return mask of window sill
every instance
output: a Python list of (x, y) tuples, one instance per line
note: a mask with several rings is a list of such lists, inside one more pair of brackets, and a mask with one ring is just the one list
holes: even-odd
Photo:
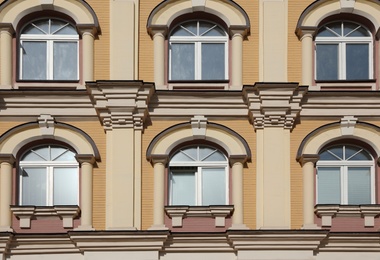
[(73, 228), (73, 219), (79, 215), (80, 211), (79, 206), (73, 206), (11, 206), (11, 210), (14, 215), (20, 220), (20, 228), (25, 229), (29, 229), (31, 226), (31, 219), (37, 217), (47, 217), (56, 216), (62, 219), (64, 229), (65, 228)]
[(362, 91), (365, 90), (376, 90), (376, 80), (372, 79), (370, 80), (344, 80), (324, 81), (316, 80), (315, 82), (316, 86), (310, 86), (309, 89), (312, 90), (328, 90), (332, 91), (341, 90), (351, 90), (349, 91), (356, 90)]
[(172, 227), (182, 227), (182, 222), (183, 218), (192, 217), (202, 217), (215, 218), (215, 227), (225, 227), (225, 218), (232, 215), (234, 209), (234, 205), (213, 205), (209, 206), (166, 206), (165, 209), (166, 214), (172, 219)]
[(332, 218), (339, 217), (357, 217), (364, 218), (364, 227), (374, 227), (374, 219), (380, 215), (380, 204), (364, 205), (351, 205), (325, 204), (315, 205), (315, 213), (317, 216), (322, 218), (322, 226), (331, 227), (332, 223)]
[(229, 86), (229, 82), (228, 80), (224, 80), (204, 81), (194, 80), (192, 81), (169, 81), (168, 84), (168, 89), (171, 90), (227, 90)]
[(55, 89), (62, 90), (66, 90), (85, 89), (85, 86), (79, 83), (79, 81), (18, 81), (13, 85), (13, 89), (28, 90), (35, 90), (37, 89), (42, 90)]

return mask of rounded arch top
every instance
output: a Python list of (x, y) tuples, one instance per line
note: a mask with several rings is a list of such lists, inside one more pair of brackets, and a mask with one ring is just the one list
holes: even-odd
[(22, 18), (28, 15), (36, 12), (47, 11), (53, 11), (57, 12), (62, 13), (70, 17), (75, 21), (76, 25), (88, 28), (92, 27), (94, 31), (99, 31), (99, 24), (98, 19), (94, 11), (91, 7), (86, 1), (82, 0), (27, 0), (29, 1), (21, 0), (7, 0), (0, 5), (0, 23), (5, 24), (11, 24), (16, 29), (18, 25)]
[(299, 37), (302, 37), (304, 31), (316, 31), (321, 22), (325, 19), (329, 17), (334, 15), (345, 14), (352, 14), (363, 17), (371, 22), (374, 27), (376, 32), (378, 32), (380, 25), (380, 5), (379, 1), (373, 0), (368, 0), (364, 1), (360, 0), (349, 1), (335, 0), (317, 0), (308, 6), (302, 13), (297, 23), (296, 32)]
[(309, 133), (302, 141), (298, 149), (297, 154), (297, 161), (303, 156), (313, 155), (317, 155), (324, 147), (330, 143), (341, 140), (348, 140), (346, 139), (356, 140), (365, 143), (371, 147), (378, 157), (380, 156), (380, 127), (367, 123), (357, 122), (352, 132), (348, 134), (345, 132), (344, 125), (342, 128), (341, 123), (337, 122), (322, 126)]
[(158, 158), (167, 157), (177, 148), (182, 144), (191, 142), (195, 144), (198, 143), (207, 142), (221, 147), (227, 154), (228, 158), (241, 158), (248, 161), (251, 157), (251, 152), (247, 143), (241, 136), (232, 130), (224, 126), (213, 123), (208, 123), (204, 134), (198, 135), (197, 130), (193, 129), (190, 123), (183, 123), (171, 127), (163, 131), (154, 138), (149, 145), (146, 153), (147, 159), (151, 161), (156, 157)]
[(237, 29), (245, 32), (243, 33), (248, 35), (250, 27), (250, 22), (247, 13), (238, 4), (231, 0), (165, 0), (155, 7), (149, 15), (147, 23), (148, 32), (153, 35), (152, 31), (156, 29), (165, 30), (170, 27), (172, 22), (177, 18), (183, 15), (190, 14), (196, 12), (202, 12), (214, 15), (221, 19), (231, 30)]
[(96, 160), (100, 160), (100, 154), (93, 140), (86, 133), (79, 129), (70, 125), (62, 123), (55, 123), (53, 134), (44, 134), (39, 125), (38, 122), (32, 122), (17, 126), (7, 131), (7, 132), (0, 136), (0, 154), (11, 154), (15, 157), (24, 146), (32, 142), (41, 141), (42, 144), (44, 140), (56, 140), (66, 144), (73, 148), (78, 155), (92, 155)]

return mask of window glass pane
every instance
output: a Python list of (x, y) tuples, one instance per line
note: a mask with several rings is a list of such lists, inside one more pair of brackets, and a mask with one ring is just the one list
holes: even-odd
[(77, 35), (77, 32), (74, 27), (66, 22), (57, 20), (52, 20), (51, 23), (51, 34), (66, 35)]
[(205, 159), (205, 161), (226, 161), (226, 160), (225, 156), (221, 153), (220, 152), (216, 152), (214, 153)]
[(27, 26), (23, 29), (22, 34), (45, 34), (43, 30), (41, 29), (43, 28), (38, 28), (33, 24), (31, 24)]
[(334, 33), (336, 33), (333, 35), (338, 36), (336, 35), (342, 36), (342, 23), (340, 22), (333, 22), (335, 23), (331, 23), (326, 26), (327, 27)]
[(178, 26), (178, 27), (174, 29), (171, 35), (174, 36), (191, 36), (195, 35), (191, 33), (180, 26)]
[(317, 55), (316, 56), (317, 78), (319, 80), (337, 80), (338, 78), (338, 44), (317, 44), (316, 47), (316, 51)]
[(171, 177), (171, 205), (197, 205), (195, 200), (196, 196), (195, 181), (195, 173), (196, 169), (194, 168), (193, 170), (189, 169), (185, 171), (172, 172)]
[(371, 176), (369, 167), (348, 167), (348, 204), (358, 205), (361, 204), (371, 204)]
[(77, 56), (77, 42), (54, 42), (54, 58), (53, 56), (54, 62), (54, 80), (74, 80), (78, 78), (77, 73), (78, 69), (77, 65), (78, 61)]
[(323, 160), (329, 160), (334, 161), (339, 160), (343, 160), (343, 146), (339, 146), (337, 147), (332, 147), (326, 150), (320, 154), (320, 159)]
[(38, 168), (24, 167), (21, 169), (22, 187), (22, 205), (46, 206), (47, 204), (46, 195), (47, 197), (46, 191), (47, 179), (46, 168)]
[(352, 146), (345, 146), (345, 156), (346, 160), (352, 160), (350, 161), (357, 160), (372, 160), (372, 158), (369, 153), (361, 148)]
[(361, 26), (357, 24), (353, 23), (349, 23), (345, 22), (344, 25), (344, 36), (351, 37), (364, 37), (369, 36), (369, 34), (367, 30)]
[(195, 55), (194, 44), (192, 43), (171, 43), (171, 80), (195, 80), (195, 61), (194, 59)]
[(225, 168), (202, 168), (202, 205), (226, 205), (226, 183)]
[(189, 22), (182, 24), (182, 27), (186, 28), (187, 31), (188, 29), (189, 33), (190, 31), (192, 35), (198, 35), (197, 30), (197, 25), (198, 23), (194, 21), (193, 22)]
[(200, 146), (199, 149), (199, 159), (200, 161), (207, 160), (207, 159), (210, 155), (216, 151), (217, 150), (209, 147), (204, 146)]
[(27, 80), (45, 80), (46, 78), (47, 65), (46, 56), (46, 42), (26, 41), (21, 42), (22, 56), (22, 79)]
[(319, 31), (317, 37), (337, 37), (337, 35), (332, 32), (328, 28), (324, 27), (322, 27)]
[(78, 197), (79, 183), (78, 168), (73, 167), (71, 168), (54, 168), (53, 173), (53, 205), (78, 205)]
[(62, 154), (57, 157), (56, 157), (55, 161), (64, 161), (77, 162), (75, 158), (75, 154), (72, 152), (68, 150), (66, 151)]
[(204, 21), (200, 22), (199, 23), (199, 35), (203, 35), (205, 32), (209, 30), (213, 27), (214, 27), (214, 24), (207, 22), (202, 22)]
[(346, 75), (347, 80), (369, 79), (369, 44), (346, 44)]
[(341, 204), (341, 198), (340, 171), (340, 167), (318, 167), (317, 171), (318, 187), (318, 204)]
[[(42, 20), (36, 21), (32, 23), (32, 26), (38, 30), (33, 30), (33, 32), (29, 31), (28, 34), (42, 34), (39, 32), (43, 32), (43, 34), (49, 34), (49, 19), (44, 19)], [(22, 32), (25, 33), (27, 32)]]
[(201, 36), (224, 36), (226, 35), (224, 31), (224, 30), (217, 26), (215, 27), (211, 30), (208, 31)]
[(225, 43), (202, 43), (202, 80), (221, 80), (225, 79)]
[(33, 151), (31, 151), (24, 155), (24, 158), (23, 156), (22, 161), (44, 161), (46, 157), (42, 156), (41, 153)]
[(172, 157), (171, 161), (193, 161), (197, 160), (197, 154), (196, 148), (189, 148), (191, 149), (186, 149), (182, 151), (180, 151)]

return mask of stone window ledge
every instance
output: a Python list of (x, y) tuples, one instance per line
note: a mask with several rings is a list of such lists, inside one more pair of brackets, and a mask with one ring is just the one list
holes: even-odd
[(14, 215), (20, 220), (20, 228), (29, 229), (31, 226), (31, 219), (34, 217), (45, 217), (56, 216), (62, 219), (64, 229), (65, 228), (73, 228), (73, 219), (79, 215), (80, 211), (79, 206), (73, 206), (11, 206), (11, 210)]
[(364, 227), (374, 227), (374, 219), (380, 215), (380, 204), (366, 205), (342, 205), (334, 204), (332, 205), (315, 205), (315, 213), (317, 216), (322, 218), (322, 226), (331, 226), (332, 222), (332, 218), (337, 217), (357, 217), (364, 218)]
[(233, 205), (214, 205), (210, 206), (166, 206), (165, 209), (166, 214), (172, 219), (172, 227), (182, 227), (182, 222), (183, 218), (192, 217), (200, 217), (215, 218), (215, 227), (225, 227), (225, 218), (232, 215), (234, 209)]

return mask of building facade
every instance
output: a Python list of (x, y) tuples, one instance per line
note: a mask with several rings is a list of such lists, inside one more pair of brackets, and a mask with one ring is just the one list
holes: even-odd
[(375, 0), (165, 0), (4, 0), (0, 5), (0, 252), (3, 260), (44, 259), (134, 259), (138, 260), (207, 259), (229, 260), (280, 259), (354, 259), (371, 260), (380, 258), (380, 169), (380, 105), (379, 56), (380, 2)]

